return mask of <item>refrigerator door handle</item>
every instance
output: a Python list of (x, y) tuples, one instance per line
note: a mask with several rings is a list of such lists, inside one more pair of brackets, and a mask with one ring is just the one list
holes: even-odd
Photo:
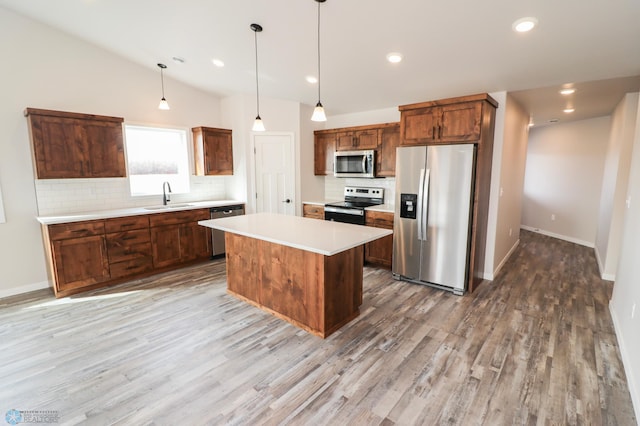
[(423, 192), (423, 196), (421, 199), (422, 206), (421, 211), (421, 221), (422, 228), (421, 232), (423, 237), (422, 240), (427, 241), (428, 239), (428, 213), (429, 195), (430, 173), (430, 169), (426, 169), (424, 176), (423, 185), (424, 187)]
[(417, 236), (419, 241), (422, 241), (424, 239), (423, 232), (423, 215), (425, 206), (423, 201), (424, 199), (424, 191), (425, 173), (425, 169), (420, 169), (419, 185), (418, 192), (418, 206), (420, 210), (418, 213), (417, 231), (418, 235)]

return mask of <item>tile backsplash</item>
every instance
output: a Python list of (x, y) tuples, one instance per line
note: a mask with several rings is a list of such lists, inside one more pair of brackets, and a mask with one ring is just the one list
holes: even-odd
[[(35, 185), (39, 216), (46, 216), (71, 213), (138, 207), (161, 204), (162, 200), (162, 195), (131, 197), (129, 190), (129, 181), (125, 178), (102, 178), (100, 179), (56, 179), (36, 180)], [(171, 194), (171, 202), (188, 202), (221, 199), (226, 198), (226, 182), (229, 177), (208, 177), (190, 176), (190, 192), (185, 194)]]
[(378, 178), (374, 179), (352, 178), (339, 178), (328, 176), (325, 179), (325, 200), (340, 200), (344, 199), (344, 187), (347, 186), (384, 188), (384, 202), (390, 204), (394, 204), (395, 200), (395, 178)]

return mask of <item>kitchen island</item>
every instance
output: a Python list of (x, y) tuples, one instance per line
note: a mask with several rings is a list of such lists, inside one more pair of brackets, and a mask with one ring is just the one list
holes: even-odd
[(227, 276), (227, 292), (313, 334), (324, 338), (358, 316), (362, 298), (363, 274), (363, 250), (364, 244), (391, 234), (391, 230), (291, 216), (261, 213), (242, 216), (200, 221), (200, 225), (225, 231)]

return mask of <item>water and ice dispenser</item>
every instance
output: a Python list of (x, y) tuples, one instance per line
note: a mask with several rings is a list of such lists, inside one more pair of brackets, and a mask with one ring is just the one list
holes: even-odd
[(400, 217), (403, 218), (416, 219), (417, 217), (416, 212), (417, 214), (417, 206), (418, 194), (408, 194), (402, 193), (400, 196)]

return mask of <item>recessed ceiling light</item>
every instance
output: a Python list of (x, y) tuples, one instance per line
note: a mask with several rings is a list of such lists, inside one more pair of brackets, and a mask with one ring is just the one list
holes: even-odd
[(306, 76), (306, 81), (311, 84), (315, 84), (319, 82), (318, 81), (317, 77), (310, 75), (308, 76)]
[(517, 20), (512, 24), (512, 29), (517, 32), (527, 32), (532, 30), (538, 23), (537, 19), (533, 17), (525, 17)]
[(549, 120), (549, 123), (557, 123), (559, 120), (557, 118), (553, 118)]
[(562, 111), (566, 113), (571, 113), (575, 111), (575, 109), (573, 108), (567, 108)]
[(403, 57), (404, 56), (400, 53), (396, 52), (391, 52), (386, 55), (386, 59), (391, 63), (398, 63), (402, 61)]
[(212, 63), (217, 67), (224, 67), (225, 65), (223, 61), (219, 59), (215, 58), (213, 60), (212, 58)]
[(563, 95), (569, 95), (575, 93), (576, 90), (573, 88), (567, 88), (560, 90), (560, 92), (559, 93)]

